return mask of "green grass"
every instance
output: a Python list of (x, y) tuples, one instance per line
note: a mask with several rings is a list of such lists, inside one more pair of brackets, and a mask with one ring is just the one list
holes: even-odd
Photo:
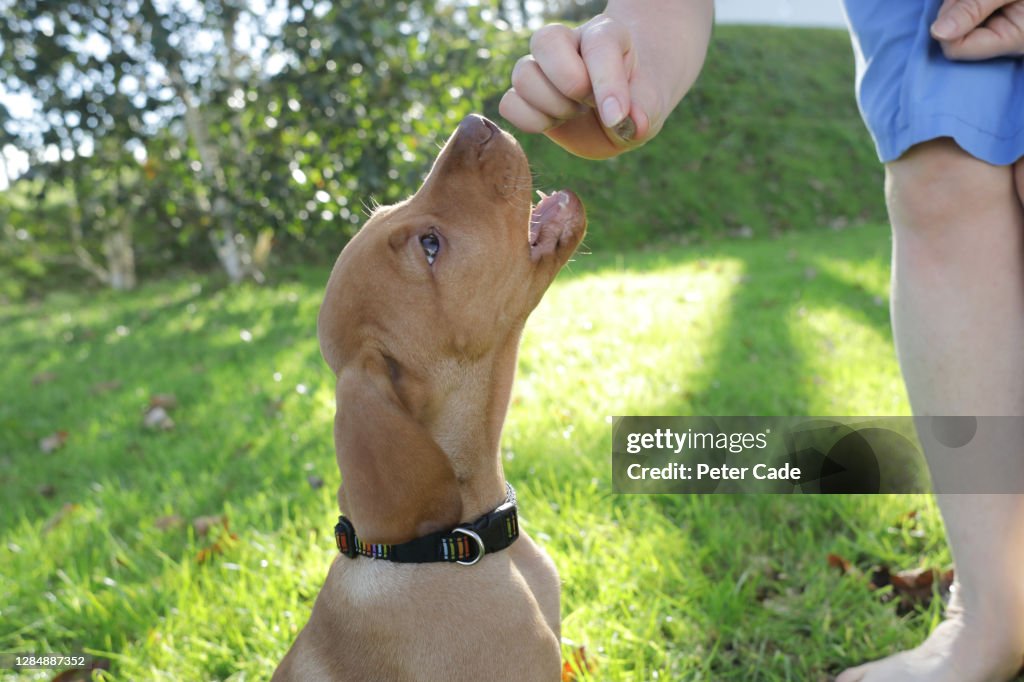
[[(875, 225), (681, 247), (579, 256), (559, 278), (528, 324), (502, 451), (508, 476), (519, 492), (524, 526), (549, 550), (563, 578), (563, 634), (587, 648), (598, 680), (822, 680), (844, 666), (914, 644), (939, 617), (936, 609), (902, 620), (858, 579), (828, 569), (826, 555), (835, 552), (864, 565), (945, 566), (949, 561), (936, 508), (929, 497), (616, 496), (610, 492), (610, 414), (905, 414), (909, 411), (892, 351), (887, 312), (888, 232)], [(127, 295), (67, 293), (0, 309), (0, 483), (5, 493), (0, 515), (0, 651), (87, 651), (112, 660), (110, 678), (122, 680), (266, 679), (304, 622), (335, 551), (331, 535), (338, 478), (332, 447), (333, 381), (318, 355), (314, 320), (328, 271), (311, 267), (293, 271), (265, 287), (224, 288), (214, 280), (167, 280)], [(143, 410), (157, 392), (177, 396), (174, 430), (154, 432), (142, 427)], [(225, 514), (236, 539), (217, 527), (204, 539), (189, 526), (193, 517)], [(65, 447), (44, 455), (38, 440), (60, 429), (69, 432)], [(895, 529), (902, 514), (917, 509), (920, 534)], [(219, 539), (222, 551), (201, 564), (196, 556)], [(177, 514), (185, 524), (161, 530), (156, 521)], [(112, 380), (121, 386), (98, 394), (93, 387)], [(315, 491), (306, 480), (311, 474), (327, 482)], [(45, 371), (51, 381), (32, 384)]]
[(786, 231), (823, 229), (831, 224), (884, 221), (885, 217), (881, 196), (882, 168), (854, 101), (854, 62), (848, 34), (842, 30), (736, 26), (716, 26), (704, 71), (695, 87), (669, 118), (658, 139), (639, 150), (599, 164), (569, 156), (540, 136), (519, 136), (543, 187), (573, 189), (585, 197), (591, 217), (605, 228), (591, 238), (595, 249), (618, 248), (739, 231), (768, 235)]

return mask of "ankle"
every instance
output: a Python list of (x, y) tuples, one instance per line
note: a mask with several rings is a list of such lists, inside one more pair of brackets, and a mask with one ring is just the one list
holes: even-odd
[(997, 679), (1009, 679), (1020, 671), (1024, 665), (1024, 611), (1018, 610), (1011, 611), (1003, 607), (983, 613), (971, 610), (965, 610), (962, 616), (956, 618), (962, 631), (956, 645), (965, 656), (981, 661), (988, 661)]

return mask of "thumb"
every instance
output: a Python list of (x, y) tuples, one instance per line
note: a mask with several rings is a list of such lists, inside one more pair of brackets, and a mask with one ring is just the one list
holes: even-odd
[(937, 17), (931, 28), (931, 32), (934, 38), (944, 41), (955, 40), (962, 37), (980, 25), (994, 12), (1005, 4), (1008, 0), (946, 0), (941, 7)]
[(580, 54), (586, 66), (591, 82), (593, 103), (600, 121), (607, 128), (615, 128), (627, 119), (630, 109), (629, 81), (635, 58), (632, 49), (630, 34), (622, 24), (601, 14), (580, 28)]

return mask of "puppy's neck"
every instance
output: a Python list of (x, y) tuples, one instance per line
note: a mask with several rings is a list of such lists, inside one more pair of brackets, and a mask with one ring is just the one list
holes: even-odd
[(473, 520), (498, 506), (505, 498), (504, 478), (498, 447), (515, 369), (518, 335), (507, 343), (471, 359), (465, 358), (451, 366), (435, 366), (435, 374), (427, 390), (430, 397), (413, 414), (394, 392), (385, 356), (373, 352), (341, 371), (338, 381), (335, 432), (336, 451), (343, 482), (339, 492), (339, 506), (355, 525), (365, 542), (397, 543)]
[(431, 429), (432, 435), (450, 459), (458, 481), (462, 504), (462, 521), (470, 521), (493, 509), (505, 499), (505, 480), (500, 453), (500, 438), (510, 398), (516, 365), (518, 338), (517, 334), (512, 342), (483, 358), (468, 369), (464, 368), (458, 383), (438, 410)]

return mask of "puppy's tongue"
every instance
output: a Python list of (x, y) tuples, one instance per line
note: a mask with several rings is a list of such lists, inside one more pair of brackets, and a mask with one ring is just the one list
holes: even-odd
[(529, 232), (529, 239), (531, 246), (536, 246), (545, 227), (553, 221), (569, 203), (569, 194), (563, 191), (559, 191), (547, 196), (538, 190), (541, 199), (534, 207), (531, 214)]

